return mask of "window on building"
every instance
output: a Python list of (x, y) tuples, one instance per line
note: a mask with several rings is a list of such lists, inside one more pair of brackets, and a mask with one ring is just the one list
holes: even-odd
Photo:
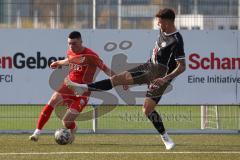
[(180, 30), (188, 30), (188, 27), (184, 26), (180, 26)]
[(238, 30), (238, 26), (236, 25), (231, 25), (230, 28), (230, 30)]
[(192, 26), (191, 29), (194, 30), (200, 30), (200, 27), (198, 26)]
[(223, 25), (219, 25), (221, 26), (218, 26), (218, 30), (224, 30), (224, 26)]
[(150, 0), (122, 0), (122, 4), (125, 5), (139, 5), (139, 4), (143, 5), (150, 4)]

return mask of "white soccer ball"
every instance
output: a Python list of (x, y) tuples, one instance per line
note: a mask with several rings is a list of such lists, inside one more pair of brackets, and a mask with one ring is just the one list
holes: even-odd
[(60, 145), (64, 145), (68, 144), (72, 141), (73, 137), (72, 133), (71, 133), (70, 129), (62, 128), (61, 129), (57, 129), (55, 132), (54, 137), (56, 142)]

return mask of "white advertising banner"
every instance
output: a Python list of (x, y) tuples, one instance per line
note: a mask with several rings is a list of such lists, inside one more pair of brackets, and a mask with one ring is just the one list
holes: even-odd
[(186, 72), (177, 79), (175, 84), (173, 85), (177, 92), (171, 91), (168, 97), (166, 95), (166, 102), (169, 103), (169, 99), (173, 99), (174, 103), (185, 104), (237, 104), (237, 86), (240, 82), (240, 77), (236, 74), (240, 68), (240, 59), (238, 55), (238, 36), (238, 32), (226, 31), (186, 31), (182, 33), (185, 44), (186, 59), (187, 63), (187, 68)]
[[(226, 31), (180, 31), (184, 40), (187, 66), (187, 70), (172, 83), (173, 90), (165, 94), (160, 102), (162, 104), (240, 104), (239, 94), (240, 88), (240, 75), (239, 71), (240, 65), (240, 60), (238, 50), (239, 43), (238, 32)], [(0, 87), (1, 91), (0, 96), (0, 104), (43, 104), (48, 101), (53, 91), (49, 85), (49, 78), (53, 71), (47, 65), (56, 59), (62, 59), (66, 56), (67, 46), (67, 36), (73, 30), (30, 30), (8, 29), (1, 29), (0, 32)], [(139, 63), (144, 63), (150, 58), (151, 51), (159, 31), (147, 30), (80, 30), (83, 38), (83, 44), (98, 53), (105, 63), (118, 73)], [(109, 94), (103, 93), (93, 93), (91, 97), (101, 97), (108, 98), (105, 96), (111, 95), (117, 97), (119, 104), (141, 104), (146, 90), (146, 86), (135, 86), (124, 92), (121, 87), (119, 87), (108, 92)], [(102, 72), (96, 76), (96, 81), (107, 78)], [(91, 98), (90, 103), (102, 103), (101, 99)]]

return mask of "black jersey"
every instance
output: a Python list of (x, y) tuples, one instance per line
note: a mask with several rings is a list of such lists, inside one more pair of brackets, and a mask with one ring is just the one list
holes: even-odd
[(181, 59), (185, 59), (184, 46), (183, 40), (181, 34), (177, 31), (173, 33), (169, 34), (167, 34), (163, 32), (160, 31), (159, 37), (155, 43), (155, 44), (152, 55), (150, 61), (155, 64), (162, 64), (168, 67), (168, 72), (172, 72), (176, 67), (177, 64), (176, 61)]

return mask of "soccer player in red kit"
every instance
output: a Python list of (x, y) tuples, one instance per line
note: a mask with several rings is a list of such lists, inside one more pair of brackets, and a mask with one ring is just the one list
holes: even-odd
[[(67, 58), (63, 60), (55, 61), (49, 66), (54, 69), (64, 65), (69, 65), (69, 74), (65, 79), (71, 80), (74, 83), (83, 84), (87, 84), (92, 82), (97, 68), (100, 68), (105, 74), (109, 76), (113, 76), (114, 74), (103, 62), (96, 53), (94, 53), (91, 49), (87, 48), (82, 45), (82, 40), (80, 32), (74, 31), (69, 34), (68, 39), (68, 46), (69, 48), (67, 52)], [(62, 120), (64, 127), (70, 129), (73, 134), (76, 132), (77, 128), (75, 121), (80, 112), (84, 109), (88, 102), (90, 92), (86, 92), (82, 95), (78, 96), (74, 94), (73, 90), (63, 83), (63, 85), (56, 91), (53, 94), (49, 101), (42, 110), (39, 117), (36, 128), (33, 134), (28, 138), (33, 141), (38, 141), (39, 137), (41, 133), (42, 129), (49, 119), (54, 108), (63, 102), (68, 105), (68, 109), (64, 116)]]

